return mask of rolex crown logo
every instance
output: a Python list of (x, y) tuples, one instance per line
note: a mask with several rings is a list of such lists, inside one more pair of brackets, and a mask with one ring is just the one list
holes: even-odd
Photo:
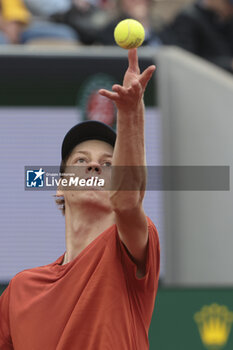
[(213, 304), (209, 306), (204, 306), (199, 312), (195, 313), (194, 318), (198, 326), (198, 327), (202, 341), (205, 347), (212, 350), (218, 350), (223, 348), (227, 343), (233, 321), (233, 312), (229, 311), (226, 306), (221, 306), (217, 304)]

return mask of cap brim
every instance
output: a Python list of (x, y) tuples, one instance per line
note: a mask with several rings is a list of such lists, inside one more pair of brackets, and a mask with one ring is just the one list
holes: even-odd
[(89, 120), (91, 121), (85, 121), (78, 124), (71, 128), (67, 133), (64, 138), (61, 151), (62, 155), (62, 160), (64, 160), (71, 152), (74, 148), (76, 146), (82, 142), (89, 140), (93, 140), (94, 139), (103, 141), (108, 143), (114, 147), (116, 139), (116, 132), (109, 126), (101, 122), (97, 121)]

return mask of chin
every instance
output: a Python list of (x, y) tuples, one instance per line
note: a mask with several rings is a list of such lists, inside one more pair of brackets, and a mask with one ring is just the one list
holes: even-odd
[(75, 191), (75, 192), (72, 196), (72, 201), (76, 203), (78, 203), (82, 205), (93, 206), (105, 209), (109, 211), (112, 208), (110, 200), (108, 191), (104, 191), (99, 189), (93, 188), (89, 188), (88, 190), (82, 191)]

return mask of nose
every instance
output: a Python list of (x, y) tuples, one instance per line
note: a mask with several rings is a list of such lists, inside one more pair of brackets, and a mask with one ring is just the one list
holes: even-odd
[(94, 162), (90, 162), (87, 167), (86, 169), (86, 173), (94, 173), (96, 172), (97, 174), (101, 174), (101, 168), (99, 164), (100, 163)]

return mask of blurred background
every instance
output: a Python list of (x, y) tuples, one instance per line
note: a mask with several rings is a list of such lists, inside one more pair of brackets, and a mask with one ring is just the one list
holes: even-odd
[[(182, 350), (191, 349), (232, 349), (233, 345), (233, 227), (231, 177), (233, 138), (233, 0), (159, 0), (29, 0), (0, 0), (0, 185), (1, 193), (0, 214), (0, 294), (6, 288), (11, 278), (22, 270), (51, 263), (65, 252), (65, 236), (64, 219), (56, 205), (53, 191), (26, 190), (25, 166), (34, 170), (60, 164), (60, 148), (65, 133), (77, 122), (88, 119), (101, 120), (115, 128), (116, 122), (116, 111), (113, 104), (97, 93), (99, 88), (110, 88), (115, 83), (121, 83), (127, 64), (127, 51), (116, 46), (113, 34), (116, 23), (125, 18), (135, 18), (143, 24), (146, 32), (145, 42), (138, 50), (141, 70), (151, 64), (156, 64), (157, 70), (145, 94), (145, 125), (147, 161), (149, 167), (159, 166), (188, 168), (191, 173), (191, 183), (182, 183), (188, 179), (182, 177), (181, 186), (163, 187), (163, 180), (154, 178), (146, 194), (144, 205), (146, 213), (153, 221), (158, 229), (161, 247), (161, 268), (160, 281), (149, 336), (151, 349), (165, 350), (172, 348)], [(200, 174), (193, 171), (197, 168), (209, 168), (207, 182), (210, 186), (197, 186)], [(217, 169), (225, 169), (227, 176), (223, 178), (219, 175), (219, 182), (224, 186), (216, 186), (215, 182)]]

